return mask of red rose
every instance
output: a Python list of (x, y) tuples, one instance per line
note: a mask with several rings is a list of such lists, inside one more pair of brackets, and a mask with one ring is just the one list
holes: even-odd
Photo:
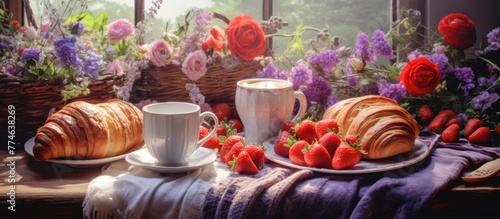
[(227, 31), (228, 44), (231, 54), (236, 57), (240, 58), (247, 61), (252, 60), (256, 57), (260, 55), (266, 50), (267, 46), (264, 32), (263, 31), (260, 26), (260, 23), (255, 20), (250, 16), (245, 15), (243, 16), (238, 16), (232, 19), (228, 26)]
[(410, 95), (417, 96), (423, 96), (433, 92), (441, 80), (441, 75), (437, 65), (433, 62), (429, 61), (426, 57), (422, 56), (421, 57), (414, 59), (407, 64), (403, 69), (399, 77), (400, 82), (404, 85), (407, 91)]
[(476, 33), (475, 26), (472, 20), (467, 17), (466, 15), (458, 13), (452, 13), (441, 19), (438, 26), (438, 30), (444, 37), (444, 42), (453, 48), (463, 50), (473, 46), (476, 40)]

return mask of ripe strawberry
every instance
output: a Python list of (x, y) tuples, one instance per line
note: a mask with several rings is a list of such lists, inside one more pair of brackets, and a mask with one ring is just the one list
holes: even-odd
[(316, 129), (317, 137), (320, 138), (327, 133), (330, 132), (338, 133), (339, 127), (337, 122), (333, 119), (321, 119), (323, 120), (319, 120), (316, 124)]
[(230, 107), (227, 103), (216, 103), (212, 108), (212, 112), (215, 114), (219, 121), (223, 121), (225, 117), (226, 118), (229, 119), (231, 116), (231, 112), (232, 114)]
[(243, 142), (244, 144), (244, 137), (239, 135), (231, 135), (224, 139), (223, 137), (222, 142), (221, 140), (222, 144), (219, 155), (222, 162), (226, 163), (227, 161), (225, 160), (226, 156), (231, 149), (235, 143), (239, 142)]
[(267, 156), (265, 155), (265, 151), (264, 146), (251, 144), (252, 145), (247, 145), (244, 149), (250, 156), (252, 159), (252, 160), (257, 167), (258, 169), (262, 169), (264, 165), (267, 160)]
[(459, 122), (458, 118), (452, 118), (446, 123), (445, 127), (448, 127), (453, 124), (457, 124), (458, 126)]
[[(211, 138), (202, 145), (203, 147), (216, 150), (220, 150), (220, 143), (217, 134), (216, 134), (211, 137)], [(200, 140), (206, 136), (210, 133), (210, 130), (204, 126), (200, 126), (199, 139)]]
[(332, 158), (329, 153), (324, 146), (318, 143), (315, 144), (306, 146), (303, 151), (304, 153), (304, 159), (307, 165), (307, 166), (315, 168), (326, 168), (331, 169), (331, 164)]
[(239, 119), (233, 118), (229, 120), (229, 124), (232, 129), (235, 129), (237, 133), (242, 132), (244, 128), (242, 123)]
[(443, 114), (439, 115), (438, 115), (432, 119), (432, 120), (429, 124), (427, 128), (429, 131), (436, 132), (440, 132), (445, 126), (447, 122), (447, 116)]
[(438, 115), (445, 115), (448, 119), (455, 118), (457, 116), (455, 112), (449, 109), (447, 109), (439, 111)]
[(328, 132), (330, 133), (327, 133), (320, 138), (319, 143), (324, 146), (330, 155), (332, 158), (334, 154), (341, 142), (341, 140), (336, 133), (332, 132)]
[(280, 132), (278, 139), (275, 143), (273, 148), (275, 153), (281, 156), (288, 158), (289, 156), (289, 152), (290, 148), (293, 144), (295, 140), (289, 132), (284, 130)]
[(460, 135), (460, 128), (458, 124), (451, 124), (450, 126), (446, 127), (442, 133), (441, 137), (443, 141), (444, 142), (458, 142)]
[(478, 118), (470, 118), (466, 123), (464, 129), (464, 136), (465, 138), (469, 138), (470, 135), (476, 130), (480, 127), (485, 126), (485, 122), (482, 120)]
[(500, 133), (500, 125), (499, 123), (496, 127), (496, 131), (499, 135)]
[(298, 140), (290, 147), (289, 156), (291, 163), (296, 164), (302, 166), (307, 166), (306, 162), (305, 162), (303, 150), (307, 145), (310, 145), (304, 140)]
[(434, 113), (431, 109), (429, 105), (422, 105), (418, 110), (417, 114), (420, 119), (420, 121), (424, 122), (428, 122), (433, 118), (434, 114)]
[(243, 143), (244, 142), (236, 142), (231, 148), (227, 154), (225, 156), (224, 162), (226, 163), (228, 167), (231, 167), (230, 161), (235, 159), (240, 152), (244, 150), (245, 146)]
[(480, 127), (473, 132), (468, 138), (468, 139), (470, 143), (479, 144), (485, 144), (490, 142), (491, 140), (491, 134), (489, 128), (485, 126), (481, 127)]
[(341, 170), (350, 168), (354, 166), (361, 160), (362, 152), (360, 151), (360, 147), (358, 144), (350, 145), (347, 143), (341, 143), (340, 145), (335, 152), (335, 153), (332, 159), (331, 165), (333, 169)]
[(355, 135), (349, 134), (344, 136), (341, 139), (342, 142), (345, 142), (351, 145), (358, 144), (359, 144), (359, 140)]
[(238, 155), (232, 162), (231, 160), (232, 165), (231, 169), (235, 171), (240, 174), (246, 174), (253, 175), (257, 174), (259, 170), (252, 160), (250, 155), (245, 151), (241, 151)]
[(296, 122), (290, 120), (286, 122), (283, 125), (281, 130), (284, 131), (286, 131), (292, 135), (296, 134), (295, 133)]
[(318, 139), (316, 132), (316, 123), (309, 119), (304, 119), (306, 120), (302, 120), (301, 122), (297, 124), (295, 131), (297, 138), (301, 140), (305, 140), (306, 142), (310, 144), (314, 141)]

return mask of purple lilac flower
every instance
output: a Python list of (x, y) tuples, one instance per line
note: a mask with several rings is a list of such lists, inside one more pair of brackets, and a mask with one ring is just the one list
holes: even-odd
[(102, 56), (95, 53), (94, 51), (90, 50), (88, 51), (87, 52), (87, 58), (83, 65), (83, 69), (82, 67), (83, 72), (90, 74), (94, 79), (98, 78), (99, 74), (99, 70), (101, 66), (103, 63), (103, 58)]
[(339, 101), (338, 97), (337, 96), (332, 94), (332, 95), (329, 96), (327, 101), (325, 105), (325, 109), (331, 106)]
[(312, 83), (312, 70), (311, 70), (303, 63), (299, 63), (299, 64), (291, 69), (291, 80), (294, 85), (294, 89), (298, 91), (301, 86), (306, 85)]
[[(353, 87), (357, 86), (359, 81), (359, 77), (358, 76), (354, 74), (354, 70), (350, 64), (347, 64), (346, 68), (345, 68), (347, 79), (348, 84)], [(349, 59), (347, 63), (350, 63), (350, 61)]]
[(492, 104), (498, 100), (499, 99), (499, 95), (497, 93), (493, 93), (491, 94), (486, 91), (482, 91), (478, 96), (474, 97), (471, 101), (474, 109), (476, 110), (480, 110), (483, 112), (487, 109), (492, 107)]
[(445, 46), (443, 46), (443, 45), (439, 43), (436, 43), (432, 46), (434, 47), (433, 49), (435, 53), (439, 54), (443, 54), (445, 51)]
[(466, 114), (464, 113), (459, 113), (458, 115), (457, 113), (457, 118), (459, 122), (459, 124), (465, 124), (467, 122), (468, 118)]
[(271, 59), (269, 64), (264, 68), (262, 70), (258, 70), (256, 73), (258, 78), (270, 78), (287, 80), (287, 76), (285, 72), (285, 71), (275, 67), (272, 59)]
[(396, 57), (393, 53), (393, 51), (391, 47), (387, 41), (387, 39), (384, 32), (378, 29), (374, 31), (372, 39), (373, 44), (377, 53), (378, 54), (383, 56), (386, 57), (391, 60), (396, 58)]
[(76, 71), (77, 73), (81, 73), (81, 70), (82, 60), (78, 53), (78, 51), (83, 49), (84, 48), (80, 45), (76, 45), (76, 40), (77, 40), (75, 36), (69, 36), (65, 38), (63, 37), (57, 37), (54, 42), (54, 44), (56, 51), (56, 56), (60, 58), (61, 61), (60, 66), (65, 65), (69, 65), (73, 67)]
[(423, 54), (421, 53), (417, 50), (410, 52), (407, 57), (408, 59), (408, 61), (410, 61), (416, 58), (417, 58)]
[(324, 104), (329, 96), (330, 96), (332, 92), (332, 88), (330, 84), (327, 80), (320, 76), (314, 76), (311, 83), (302, 91), (306, 97), (309, 103), (314, 102)]
[(69, 25), (70, 31), (71, 33), (78, 36), (81, 36), (84, 30), (84, 26), (85, 27), (83, 23), (79, 22), (73, 22)]
[(15, 42), (14, 38), (12, 37), (1, 35), (0, 36), (0, 49), (3, 49), (4, 48), (13, 46)]
[(469, 96), (469, 92), (467, 91), (474, 89), (475, 87), (476, 86), (472, 83), (467, 83), (469, 84), (465, 84), (460, 87), (460, 89), (462, 89), (464, 93), (464, 96), (467, 96), (465, 97)]
[(460, 80), (467, 83), (471, 83), (475, 76), (471, 68), (469, 67), (465, 67), (461, 68), (456, 68), (455, 71), (455, 77)]
[(403, 85), (399, 83), (397, 84), (392, 84), (388, 83), (386, 84), (380, 88), (380, 95), (383, 96), (390, 98), (394, 100), (398, 103), (402, 103), (401, 102), (406, 94), (406, 90), (404, 86)]
[(340, 59), (338, 54), (333, 50), (322, 50), (318, 56), (319, 63), (324, 72), (328, 73), (332, 73), (332, 68), (336, 66), (336, 65), (340, 63)]
[(440, 72), (444, 72), (447, 71), (447, 64), (448, 60), (447, 56), (443, 53), (432, 53), (434, 54), (426, 55), (424, 56), (430, 61), (436, 63), (438, 66), (438, 70), (439, 68)]
[(184, 38), (182, 57), (186, 57), (190, 53), (195, 51), (199, 49), (203, 40), (207, 38), (207, 34), (211, 28), (212, 18), (212, 13), (203, 12), (202, 10), (193, 10), (196, 24), (193, 33), (190, 35), (186, 35)]
[(313, 52), (308, 52), (307, 56), (308, 56), (307, 62), (314, 66), (319, 65), (320, 65), (319, 55)]
[(40, 50), (35, 48), (28, 48), (24, 50), (23, 51), (21, 57), (21, 61), (25, 62), (32, 61), (39, 62), (41, 58), (41, 54), (42, 55)]
[(375, 82), (371, 82), (369, 83), (361, 86), (361, 92), (366, 95), (374, 94), (378, 94), (379, 93), (378, 84)]
[(357, 40), (355, 46), (356, 50), (356, 54), (361, 57), (367, 62), (368, 62), (372, 61), (372, 57), (370, 53), (370, 45), (368, 40), (368, 36), (366, 33), (362, 32), (359, 32), (357, 36)]
[(496, 27), (498, 28), (495, 28), (487, 34), (487, 39), (488, 43), (492, 44), (496, 43), (500, 43), (500, 27)]

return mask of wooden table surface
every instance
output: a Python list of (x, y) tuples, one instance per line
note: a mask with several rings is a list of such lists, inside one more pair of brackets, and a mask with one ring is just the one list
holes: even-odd
[[(82, 218), (82, 204), (90, 181), (101, 173), (101, 167), (87, 168), (74, 168), (59, 164), (37, 161), (23, 150), (16, 150), (15, 155), (9, 155), (7, 150), (0, 150), (0, 157), (2, 161), (0, 188), (1, 193), (0, 218), (4, 218), (5, 215), (11, 215), (15, 218)], [(427, 208), (423, 210), (419, 218), (434, 217), (458, 217), (471, 216), (486, 215), (483, 213), (500, 213), (500, 176), (485, 183), (469, 185), (460, 180), (455, 181), (452, 187), (446, 189), (438, 194)], [(12, 193), (11, 186), (15, 186), (15, 213), (8, 209), (12, 205), (7, 200), (11, 199), (8, 193)], [(14, 166), (15, 173), (10, 169)], [(15, 176), (15, 182), (11, 181)]]

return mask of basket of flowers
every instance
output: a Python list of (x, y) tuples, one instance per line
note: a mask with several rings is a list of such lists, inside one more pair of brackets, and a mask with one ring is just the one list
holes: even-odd
[[(167, 30), (163, 37), (151, 43), (146, 49), (146, 56), (150, 61), (149, 67), (143, 70), (140, 79), (136, 80), (130, 98), (131, 102), (150, 101), (185, 101), (195, 103), (201, 106), (203, 110), (210, 110), (211, 105), (222, 102), (228, 103), (232, 110), (233, 116), (237, 116), (234, 104), (234, 98), (237, 81), (248, 78), (256, 77), (256, 72), (262, 68), (259, 59), (267, 52), (266, 33), (261, 23), (246, 15), (238, 16), (230, 20), (223, 15), (211, 12), (205, 12), (199, 9), (194, 9), (186, 15), (186, 24), (180, 26), (174, 31)], [(195, 24), (192, 33), (188, 34), (189, 23), (194, 18)]]
[[(0, 62), (2, 67), (0, 71), (0, 108), (6, 110), (1, 110), (0, 124), (11, 124), (15, 121), (15, 129), (17, 137), (28, 138), (34, 135), (37, 129), (43, 124), (50, 113), (61, 108), (67, 103), (77, 100), (85, 100), (89, 102), (100, 102), (112, 98), (127, 99), (135, 74), (140, 74), (140, 69), (147, 65), (147, 60), (143, 58), (136, 43), (137, 37), (133, 34), (137, 31), (133, 24), (124, 19), (119, 19), (108, 24), (108, 15), (104, 12), (95, 17), (89, 12), (84, 12), (76, 14), (71, 13), (73, 6), (73, 1), (64, 1), (63, 5), (67, 10), (50, 10), (49, 17), (37, 27), (37, 25), (21, 26), (3, 6), (0, 10), (0, 51), (1, 55)], [(44, 1), (45, 6), (49, 9), (53, 6), (48, 1)], [(15, 109), (11, 112), (6, 109)]]

